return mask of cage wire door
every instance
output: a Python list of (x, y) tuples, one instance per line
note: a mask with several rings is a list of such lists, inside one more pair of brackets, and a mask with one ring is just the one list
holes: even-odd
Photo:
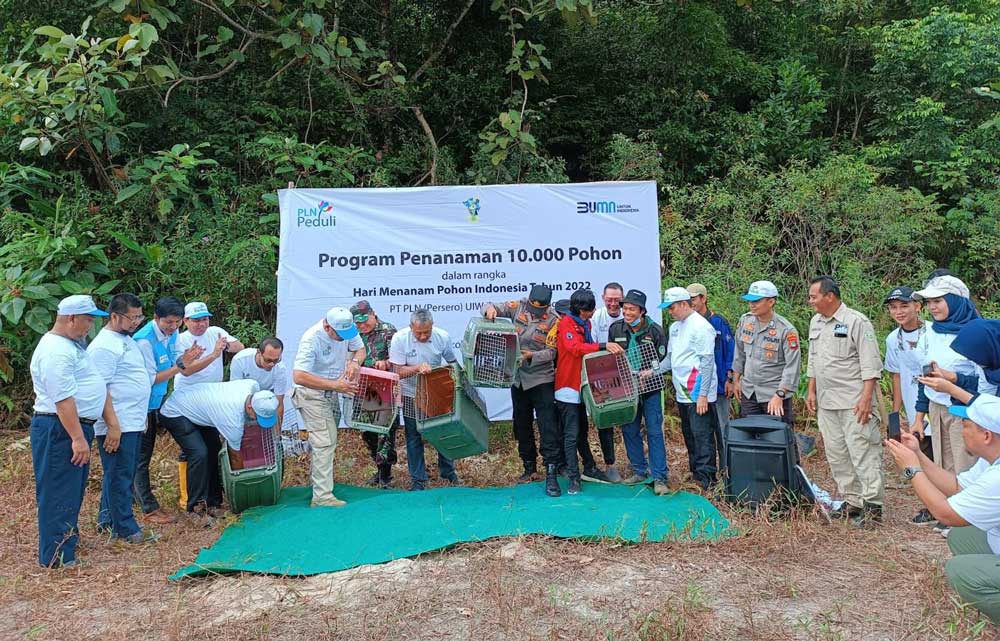
[(480, 331), (476, 336), (475, 346), (473, 356), (473, 374), (471, 378), (476, 385), (486, 387), (512, 387), (517, 363), (517, 336), (509, 332), (491, 331)]
[(262, 428), (254, 422), (245, 426), (241, 444), (241, 455), (244, 467), (240, 471), (270, 467), (276, 464), (278, 457), (278, 447), (277, 442), (280, 437), (276, 428)]
[[(415, 419), (418, 423), (432, 419), (449, 415), (454, 412), (457, 383), (453, 364), (432, 369), (430, 372), (418, 374), (416, 378), (415, 395), (412, 399), (404, 399), (404, 414)], [(405, 414), (408, 410), (412, 414)]]
[(645, 394), (662, 390), (665, 386), (665, 376), (657, 371), (661, 359), (657, 352), (655, 344), (649, 341), (641, 341), (631, 345), (625, 353), (629, 368), (635, 377), (638, 395)]
[(637, 390), (631, 367), (625, 354), (607, 354), (596, 358), (585, 360), (584, 364), (587, 369), (587, 377), (596, 405), (601, 405), (629, 399), (637, 396)]
[(354, 395), (345, 398), (344, 406), (346, 423), (350, 427), (383, 435), (388, 434), (390, 429), (395, 425), (401, 400), (399, 374), (363, 367), (359, 371), (357, 389)]

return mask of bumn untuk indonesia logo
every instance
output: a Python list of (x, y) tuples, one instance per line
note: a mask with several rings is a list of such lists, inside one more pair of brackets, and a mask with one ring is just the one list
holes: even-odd
[(297, 227), (332, 227), (336, 226), (336, 218), (333, 214), (333, 204), (323, 199), (316, 208), (299, 208), (296, 212)]

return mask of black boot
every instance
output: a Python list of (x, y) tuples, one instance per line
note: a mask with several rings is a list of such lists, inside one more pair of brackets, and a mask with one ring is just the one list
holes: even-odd
[(553, 464), (546, 465), (546, 481), (545, 490), (547, 495), (551, 497), (557, 497), (561, 496), (561, 490), (558, 481), (557, 467)]
[(881, 505), (865, 502), (862, 512), (858, 515), (851, 519), (852, 526), (859, 529), (871, 529), (875, 528), (881, 524), (883, 519), (883, 509)]
[(536, 480), (537, 470), (535, 464), (530, 464), (524, 463), (524, 472), (518, 477), (517, 482), (520, 483), (528, 483)]

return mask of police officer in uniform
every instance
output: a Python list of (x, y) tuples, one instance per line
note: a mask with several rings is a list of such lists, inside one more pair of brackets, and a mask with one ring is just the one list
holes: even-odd
[(534, 420), (537, 415), (540, 428), (543, 463), (554, 468), (562, 462), (558, 423), (555, 412), (554, 387), (556, 348), (547, 345), (546, 339), (551, 330), (558, 324), (559, 316), (550, 305), (552, 293), (548, 286), (534, 284), (527, 299), (503, 303), (487, 303), (481, 311), (489, 321), (501, 316), (513, 320), (519, 339), (523, 361), (515, 373), (511, 392), (514, 432), (524, 470), (518, 481), (522, 483), (535, 480), (537, 471), (537, 451), (534, 433)]
[(882, 361), (878, 343), (871, 321), (861, 313), (849, 308), (841, 300), (839, 286), (831, 276), (820, 276), (812, 280), (809, 292), (809, 302), (816, 312), (810, 323), (807, 374), (809, 381), (807, 404), (809, 411), (817, 413), (819, 428), (824, 440), (827, 459), (833, 476), (845, 502), (834, 515), (839, 518), (851, 518), (854, 527), (865, 528), (881, 522), (884, 492), (880, 414), (885, 411), (876, 404), (878, 383), (881, 376)]
[(749, 303), (750, 312), (739, 318), (732, 372), (732, 395), (740, 401), (740, 417), (766, 414), (779, 418), (789, 425), (794, 425), (793, 397), (798, 387), (801, 364), (801, 353), (798, 334), (792, 323), (774, 311), (779, 292), (771, 281), (756, 281), (750, 285), (748, 293), (741, 297)]

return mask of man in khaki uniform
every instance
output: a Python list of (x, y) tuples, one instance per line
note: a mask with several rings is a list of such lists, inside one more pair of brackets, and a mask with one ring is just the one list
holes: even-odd
[(357, 387), (357, 374), (366, 357), (366, 350), (349, 309), (335, 306), (326, 312), (325, 317), (305, 331), (300, 341), (293, 365), (293, 383), (292, 401), (299, 412), (307, 432), (312, 451), (310, 476), (312, 483), (312, 506), (340, 507), (346, 503), (334, 495), (334, 459), (341, 416), (340, 395), (346, 394), (353, 395)]
[(736, 331), (736, 344), (732, 370), (732, 394), (740, 401), (740, 417), (767, 414), (779, 418), (789, 425), (794, 425), (793, 398), (798, 387), (801, 364), (801, 353), (797, 331), (789, 321), (774, 311), (779, 292), (771, 281), (758, 281), (751, 284), (747, 294), (741, 297), (749, 303), (750, 312), (740, 317)]
[(555, 349), (546, 345), (548, 333), (558, 324), (559, 316), (551, 307), (551, 289), (543, 285), (533, 285), (527, 299), (503, 303), (488, 303), (482, 307), (482, 315), (490, 320), (500, 317), (511, 319), (514, 323), (519, 339), (523, 361), (515, 373), (511, 393), (514, 432), (524, 470), (517, 482), (526, 483), (536, 479), (538, 454), (534, 433), (534, 422), (537, 415), (540, 430), (542, 457), (547, 469), (551, 466), (551, 480), (555, 482), (555, 471), (561, 460), (561, 445), (554, 403)]
[(832, 473), (845, 502), (833, 516), (840, 518), (851, 518), (853, 526), (864, 528), (881, 522), (884, 491), (882, 471), (881, 433), (879, 411), (875, 404), (877, 383), (881, 375), (881, 357), (877, 339), (871, 322), (862, 314), (847, 307), (841, 300), (839, 286), (831, 276), (820, 276), (812, 280), (809, 292), (809, 303), (817, 312), (810, 321), (807, 372), (809, 380), (807, 406), (810, 412), (818, 412), (818, 421)]

